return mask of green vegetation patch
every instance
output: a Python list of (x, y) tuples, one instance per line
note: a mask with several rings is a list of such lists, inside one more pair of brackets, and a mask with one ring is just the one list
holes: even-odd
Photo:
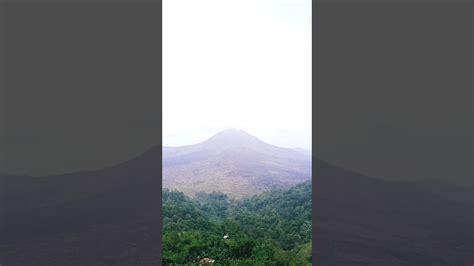
[(178, 191), (163, 190), (163, 265), (188, 265), (213, 260), (214, 265), (311, 265), (312, 254), (311, 249), (311, 214), (312, 206), (311, 181), (298, 185), (287, 191), (271, 191), (239, 201), (230, 200), (225, 194), (217, 192), (209, 193), (198, 193), (195, 198), (191, 198)]

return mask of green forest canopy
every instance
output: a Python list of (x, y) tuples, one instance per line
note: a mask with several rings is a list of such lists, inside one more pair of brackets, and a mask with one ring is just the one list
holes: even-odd
[[(287, 191), (270, 191), (239, 201), (230, 200), (225, 194), (219, 192), (207, 193), (198, 193), (195, 198), (191, 198), (178, 191), (163, 190), (163, 265), (198, 263), (202, 258), (209, 258), (214, 259), (217, 265), (311, 265), (312, 254), (311, 249), (312, 204), (311, 181), (297, 185)], [(226, 240), (223, 235), (229, 236)]]

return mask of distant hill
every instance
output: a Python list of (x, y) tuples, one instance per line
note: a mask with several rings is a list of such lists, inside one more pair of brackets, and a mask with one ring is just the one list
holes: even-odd
[(241, 130), (230, 129), (221, 132), (203, 142), (193, 145), (177, 147), (163, 147), (163, 187), (182, 191), (186, 194), (193, 196), (198, 192), (207, 192), (218, 191), (226, 194), (233, 198), (239, 198), (256, 194), (271, 189), (287, 189), (297, 184), (311, 179), (311, 154), (294, 149), (282, 148), (264, 142), (255, 137)]

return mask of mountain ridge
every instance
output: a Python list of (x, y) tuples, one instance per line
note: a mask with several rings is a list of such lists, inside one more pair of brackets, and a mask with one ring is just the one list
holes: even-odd
[(289, 148), (281, 147), (265, 142), (243, 130), (237, 129), (225, 129), (227, 130), (222, 130), (203, 141), (193, 144), (178, 146), (163, 146), (163, 152), (167, 151), (180, 150), (188, 148), (192, 148), (213, 147), (218, 149), (222, 149), (230, 147), (252, 147), (256, 145), (260, 147), (260, 148), (264, 147), (268, 149), (291, 151), (297, 151), (300, 153), (309, 154), (311, 151), (301, 148)]

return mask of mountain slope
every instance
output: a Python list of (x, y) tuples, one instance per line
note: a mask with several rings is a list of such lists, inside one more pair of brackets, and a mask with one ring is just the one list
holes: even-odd
[[(160, 264), (161, 220), (161, 181), (160, 177), (162, 148), (158, 145), (137, 158), (109, 168), (57, 176), (30, 177), (14, 176), (0, 176), (0, 262), (6, 265), (150, 265)], [(431, 182), (410, 183), (398, 182), (364, 176), (314, 159), (313, 208), (315, 262), (319, 265), (447, 265), (471, 265), (474, 247), (472, 187), (459, 187)]]
[(323, 161), (315, 159), (314, 164), (314, 172), (313, 195), (315, 195), (313, 211), (315, 260), (320, 265), (354, 265), (358, 266), (381, 265), (406, 266), (425, 265), (435, 266), (467, 265), (471, 263), (474, 250), (473, 211), (473, 193), (472, 188), (425, 182), (414, 183), (388, 180), (370, 177), (334, 166)]
[(134, 159), (104, 169), (51, 176), (32, 177), (26, 176), (0, 176), (0, 259), (4, 265), (151, 265), (159, 263), (161, 210), (160, 206), (161, 172), (161, 147), (157, 146)]
[(305, 181), (311, 179), (311, 156), (292, 149), (282, 148), (268, 144), (243, 131), (231, 129), (220, 132), (204, 142), (193, 145), (178, 147), (164, 147), (163, 152), (163, 188), (177, 189), (191, 196), (198, 192), (205, 192), (220, 191), (234, 198), (249, 196), (271, 189), (287, 189), (292, 186)]

